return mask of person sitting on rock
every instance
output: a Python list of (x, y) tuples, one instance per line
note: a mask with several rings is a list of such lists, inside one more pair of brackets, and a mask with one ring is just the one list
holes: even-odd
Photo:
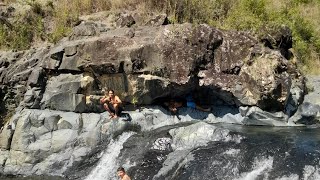
[(184, 107), (188, 107), (202, 111), (206, 112), (210, 112), (211, 110), (211, 108), (204, 108), (195, 103), (192, 97), (192, 95), (187, 95), (185, 99), (182, 99), (178, 98), (172, 99), (168, 102), (163, 103), (168, 107), (168, 108), (171, 113), (176, 114), (178, 110), (178, 108)]
[(117, 170), (117, 174), (121, 179), (122, 180), (131, 180), (131, 179), (126, 173), (124, 168), (123, 167), (119, 167)]
[(100, 103), (103, 104), (104, 108), (109, 112), (111, 118), (115, 118), (114, 119), (119, 117), (123, 109), (122, 106), (122, 102), (119, 97), (114, 94), (114, 90), (110, 90), (105, 92), (105, 96), (104, 97), (100, 99)]
[(193, 99), (192, 95), (190, 94), (186, 96), (186, 102), (187, 100), (186, 105), (187, 107), (191, 107), (191, 108), (199, 110), (205, 112), (210, 112), (211, 110), (211, 108), (204, 108), (197, 104), (195, 102)]

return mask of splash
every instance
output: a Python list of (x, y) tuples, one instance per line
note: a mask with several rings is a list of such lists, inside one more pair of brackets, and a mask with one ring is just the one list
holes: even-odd
[(259, 176), (264, 176), (265, 178), (263, 179), (268, 179), (268, 171), (269, 173), (272, 169), (273, 163), (273, 157), (269, 157), (267, 158), (255, 158), (254, 164), (251, 172), (243, 173), (239, 179), (237, 180), (255, 180), (259, 178)]
[(118, 179), (116, 176), (116, 170), (119, 166), (117, 161), (118, 155), (119, 155), (124, 143), (126, 142), (128, 138), (129, 138), (136, 133), (132, 132), (126, 132), (119, 136), (117, 140), (112, 140), (108, 146), (108, 147), (104, 153), (98, 164), (92, 172), (87, 176), (86, 180), (103, 180), (103, 179), (107, 180)]

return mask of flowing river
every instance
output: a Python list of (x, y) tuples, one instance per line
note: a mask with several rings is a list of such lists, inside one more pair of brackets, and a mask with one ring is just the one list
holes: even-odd
[[(186, 156), (169, 170), (165, 175), (159, 177), (159, 171), (163, 170), (163, 166), (171, 166), (163, 162), (173, 153), (173, 150), (169, 147), (163, 149), (141, 150), (155, 143), (155, 139), (160, 139), (159, 143), (164, 143), (167, 147), (171, 136), (167, 133), (172, 127), (168, 127), (143, 134), (139, 133), (125, 132), (120, 135), (109, 143), (102, 155), (99, 162), (92, 167), (88, 167), (88, 171), (79, 170), (79, 175), (71, 179), (100, 180), (116, 180), (116, 168), (121, 165), (128, 169), (128, 173), (132, 179), (146, 180), (150, 179), (195, 180), (267, 180), (271, 179), (280, 180), (315, 180), (320, 179), (320, 132), (318, 127), (263, 127), (231, 125), (214, 125), (220, 128), (229, 130), (229, 134), (234, 140), (215, 140), (207, 143), (206, 145), (197, 147), (189, 150)], [(1, 177), (0, 179), (7, 180), (32, 180), (44, 179), (53, 180), (62, 180), (68, 178), (39, 176), (31, 177)]]

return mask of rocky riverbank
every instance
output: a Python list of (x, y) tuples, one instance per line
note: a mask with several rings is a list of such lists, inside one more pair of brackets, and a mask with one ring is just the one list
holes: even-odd
[[(293, 126), (317, 124), (319, 111), (318, 106), (311, 103), (302, 104), (305, 93), (305, 79), (291, 60), (292, 54), (290, 50), (292, 43), (291, 30), (282, 26), (278, 34), (257, 37), (247, 32), (224, 31), (204, 24), (199, 25), (185, 24), (169, 24), (165, 15), (154, 17), (151, 24), (139, 25), (132, 14), (121, 13), (115, 22), (85, 20), (74, 28), (72, 35), (53, 45), (22, 51), (0, 52), (0, 105), (2, 113), (14, 112), (14, 116), (2, 127), (0, 135), (0, 174), (53, 175), (64, 176), (90, 159), (94, 163), (99, 157), (93, 158), (102, 150), (100, 145), (107, 144), (115, 137), (127, 131), (148, 132), (171, 125), (186, 126), (169, 132), (171, 137), (189, 138), (189, 134), (208, 132), (206, 142), (215, 138), (217, 134), (223, 139), (225, 130), (218, 131), (209, 123), (229, 123), (247, 125)], [(98, 101), (103, 88), (113, 89), (125, 103), (139, 108), (127, 112), (132, 120), (128, 122), (123, 118), (116, 120), (110, 120)], [(189, 93), (193, 94), (196, 101), (212, 107), (213, 111), (209, 113), (200, 112), (189, 108), (181, 108), (178, 115), (174, 116), (157, 104), (168, 98), (177, 97), (185, 97)], [(163, 173), (170, 173), (164, 167), (156, 176), (161, 178)], [(176, 146), (177, 147), (189, 145), (188, 141)], [(93, 94), (93, 99), (88, 97)]]

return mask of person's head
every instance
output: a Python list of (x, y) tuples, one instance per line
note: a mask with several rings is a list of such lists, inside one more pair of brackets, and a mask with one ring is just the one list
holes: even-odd
[(109, 98), (110, 97), (114, 97), (114, 90), (109, 90), (108, 93)]
[(117, 170), (117, 175), (121, 178), (126, 174), (125, 169), (123, 167), (119, 167)]

